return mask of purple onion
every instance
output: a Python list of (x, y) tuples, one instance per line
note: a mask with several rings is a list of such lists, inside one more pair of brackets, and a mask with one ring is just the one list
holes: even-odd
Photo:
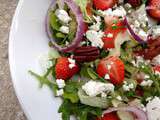
[(136, 120), (148, 120), (146, 113), (144, 111), (137, 107), (132, 106), (128, 106), (126, 107), (116, 107), (110, 108), (102, 113), (105, 114), (113, 112), (118, 111), (130, 112), (136, 116)]
[(75, 15), (77, 23), (77, 29), (75, 37), (72, 42), (73, 43), (71, 43), (68, 45), (64, 47), (62, 47), (56, 43), (56, 42), (52, 35), (52, 31), (50, 27), (49, 14), (50, 10), (55, 7), (56, 2), (53, 1), (50, 6), (47, 13), (46, 20), (46, 31), (47, 35), (52, 43), (54, 48), (59, 51), (64, 52), (69, 52), (73, 51), (76, 47), (78, 47), (83, 38), (83, 36), (85, 32), (85, 24), (83, 20), (83, 16), (79, 8), (75, 3), (73, 0), (62, 0), (63, 3), (66, 3), (73, 13)]
[(133, 38), (140, 43), (143, 44), (145, 43), (145, 40), (144, 40), (134, 32), (134, 31), (129, 24), (129, 23), (126, 17), (125, 16), (124, 22), (128, 29)]

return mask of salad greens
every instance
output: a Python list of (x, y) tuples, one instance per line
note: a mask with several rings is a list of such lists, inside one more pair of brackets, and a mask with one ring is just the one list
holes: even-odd
[[(158, 24), (152, 24), (147, 20), (151, 18), (148, 17), (145, 6), (147, 0), (135, 1), (129, 0), (116, 2), (111, 0), (112, 4), (104, 0), (80, 0), (59, 0), (50, 6), (47, 18), (49, 18), (47, 25), (48, 29), (47, 34), (52, 38), (48, 45), (52, 48), (48, 53), (48, 57), (43, 66), (49, 61), (53, 64), (49, 66), (46, 66), (47, 70), (42, 76), (30, 70), (29, 73), (39, 81), (41, 89), (46, 84), (53, 92), (55, 97), (60, 97), (63, 101), (59, 108), (58, 112), (62, 114), (62, 120), (69, 120), (72, 115), (78, 120), (111, 120), (110, 117), (115, 117), (115, 120), (155, 120), (160, 119), (160, 115), (155, 119), (147, 119), (149, 112), (146, 114), (144, 108), (150, 111), (152, 106), (152, 102), (156, 99), (160, 102), (159, 95), (160, 97), (160, 54), (159, 52), (160, 38), (158, 34), (152, 30)], [(147, 41), (143, 41), (142, 37), (147, 37)]]

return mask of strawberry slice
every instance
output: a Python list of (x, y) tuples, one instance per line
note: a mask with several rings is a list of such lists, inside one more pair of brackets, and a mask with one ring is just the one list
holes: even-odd
[(60, 57), (62, 58), (58, 58), (57, 62), (55, 67), (56, 79), (61, 79), (66, 80), (70, 78), (79, 71), (79, 68), (77, 64), (73, 62), (74, 63), (70, 63), (69, 58), (65, 57)]
[(124, 68), (124, 64), (118, 57), (112, 56), (110, 57), (109, 57), (102, 59), (99, 63), (97, 67), (97, 70), (96, 70), (99, 76), (104, 77), (105, 77), (106, 74), (109, 74), (111, 83), (115, 84), (116, 85), (123, 83), (124, 79), (124, 75), (125, 73)]
[(95, 120), (120, 120), (117, 115), (116, 112), (111, 112), (113, 113), (109, 113), (105, 114), (102, 118), (98, 118)]
[(96, 8), (96, 9), (105, 10), (109, 8), (111, 8), (118, 2), (115, 0), (93, 0), (93, 3)]
[(92, 10), (92, 3), (90, 2), (88, 2), (86, 8), (87, 13), (90, 17), (91, 16), (93, 15)]
[(160, 65), (156, 65), (158, 66), (154, 66), (153, 69), (155, 71), (160, 72)]
[(147, 11), (150, 16), (158, 20), (159, 22), (160, 20), (160, 0), (148, 0), (148, 10)]
[[(114, 42), (118, 34), (118, 33), (123, 32), (127, 29), (126, 28), (123, 21), (122, 20), (118, 20), (118, 19), (114, 17), (112, 18), (107, 17), (105, 20), (107, 25), (108, 25), (108, 26), (104, 33), (105, 33), (106, 36), (102, 38), (102, 39), (104, 43), (104, 44), (103, 48), (106, 49), (114, 48)], [(111, 21), (111, 19), (113, 19), (112, 22)], [(109, 23), (110, 21), (111, 23)]]

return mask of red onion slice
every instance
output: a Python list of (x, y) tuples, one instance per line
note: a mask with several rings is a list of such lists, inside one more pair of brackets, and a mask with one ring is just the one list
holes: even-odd
[(46, 32), (55, 49), (59, 50), (57, 51), (65, 52), (69, 52), (74, 50), (79, 44), (82, 40), (83, 38), (83, 34), (85, 33), (84, 29), (85, 31), (85, 24), (83, 20), (83, 16), (79, 8), (75, 3), (73, 0), (62, 0), (63, 3), (66, 3), (73, 13), (75, 15), (77, 23), (77, 29), (75, 37), (72, 42), (72, 44), (71, 42), (68, 46), (62, 47), (56, 43), (55, 39), (53, 38), (49, 22), (49, 14), (50, 10), (54, 7), (56, 3), (54, 2), (52, 2), (48, 10), (48, 12), (46, 18)]
[(145, 112), (139, 108), (132, 106), (129, 106), (125, 107), (116, 107), (110, 108), (102, 113), (105, 114), (117, 111), (131, 112), (132, 113), (136, 116), (136, 120), (148, 120), (147, 116)]
[(144, 40), (134, 32), (134, 31), (129, 24), (129, 23), (126, 17), (125, 16), (124, 22), (128, 29), (133, 38), (140, 43), (143, 44), (145, 43), (145, 40)]

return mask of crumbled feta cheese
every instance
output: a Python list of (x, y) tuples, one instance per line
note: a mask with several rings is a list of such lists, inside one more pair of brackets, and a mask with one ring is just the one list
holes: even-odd
[(71, 58), (68, 58), (69, 64), (69, 68), (71, 69), (75, 67), (75, 60)]
[(124, 83), (122, 87), (124, 91), (129, 91), (133, 89), (134, 89), (134, 84), (132, 83), (127, 83), (125, 80)]
[(113, 38), (113, 34), (112, 33), (108, 33), (107, 36), (109, 38)]
[(69, 27), (65, 26), (61, 26), (59, 30), (60, 30), (60, 32), (67, 34), (69, 33)]
[(101, 94), (102, 99), (103, 98), (107, 97), (107, 94), (103, 92)]
[(146, 106), (147, 112), (148, 120), (160, 120), (160, 98), (159, 97), (155, 97), (154, 99), (149, 102)]
[(144, 31), (141, 29), (140, 28), (138, 35), (139, 33), (139, 37), (140, 36), (143, 38), (145, 39), (143, 40), (147, 40), (148, 34)]
[(122, 17), (126, 16), (126, 12), (124, 8), (121, 6), (120, 7), (116, 7), (116, 8), (117, 9), (113, 10), (110, 8), (104, 11), (98, 10), (98, 12), (104, 16), (115, 16)]
[(160, 55), (159, 55), (155, 57), (154, 57), (152, 61), (153, 64), (156, 65), (160, 65)]
[(118, 9), (113, 10), (113, 14), (112, 12), (113, 16), (117, 16), (122, 17), (126, 16), (126, 13), (125, 9), (121, 6), (119, 7), (116, 8)]
[(154, 37), (155, 36), (159, 36), (160, 34), (160, 26), (156, 27), (152, 29)]
[(123, 6), (126, 6), (124, 7), (128, 9), (132, 8), (132, 5), (128, 3), (127, 3)]
[(117, 96), (116, 99), (120, 101), (122, 101), (122, 97), (121, 96)]
[(56, 96), (62, 96), (64, 94), (64, 90), (62, 89), (56, 91)]
[(151, 78), (150, 77), (150, 76), (145, 74), (144, 78), (147, 79)]
[(57, 79), (56, 82), (58, 86), (58, 88), (64, 88), (65, 86), (65, 81), (62, 79)]
[(92, 46), (98, 47), (102, 48), (104, 44), (101, 38), (104, 36), (104, 33), (100, 31), (99, 32), (92, 30), (88, 30), (86, 33), (86, 35), (87, 39), (91, 42)]
[(145, 80), (141, 82), (140, 85), (142, 86), (146, 86), (150, 87), (153, 83), (153, 81), (151, 80)]
[(86, 93), (88, 95), (92, 97), (94, 97), (98, 95), (103, 93), (104, 92), (113, 92), (114, 90), (114, 85), (110, 83), (106, 83), (98, 82), (90, 80), (91, 81), (89, 81), (85, 84), (82, 86), (82, 88)]
[(106, 79), (110, 79), (110, 78), (109, 74), (106, 74), (104, 78)]
[(70, 44), (69, 43), (68, 41), (65, 41), (65, 44), (66, 46)]
[(97, 23), (101, 22), (101, 17), (99, 16), (93, 16), (93, 17), (96, 21)]
[(107, 65), (107, 69), (110, 70), (111, 69), (111, 65)]
[(52, 60), (51, 62), (49, 59), (49, 58), (48, 54), (43, 54), (38, 57), (38, 61), (43, 71), (46, 72), (48, 68), (51, 68), (49, 67), (53, 66)]
[(97, 23), (95, 23), (88, 28), (91, 30), (99, 31), (100, 29), (101, 23), (99, 22)]
[(75, 64), (69, 64), (69, 68), (71, 69), (75, 67)]
[(140, 24), (138, 20), (135, 20), (134, 25), (135, 27), (139, 28), (140, 26)]
[(153, 97), (150, 97), (146, 98), (146, 101), (149, 102), (153, 99)]
[(92, 23), (94, 24), (90, 26), (89, 29), (92, 30), (99, 31), (100, 30), (101, 22), (101, 17), (99, 16), (93, 16), (93, 17), (96, 21), (96, 23)]
[(68, 13), (64, 10), (62, 9), (58, 9), (58, 11), (57, 9), (55, 13), (59, 20), (65, 23), (67, 23), (72, 20), (71, 17), (69, 17)]
[(155, 75), (160, 75), (160, 72), (159, 71), (155, 71)]
[(69, 63), (74, 64), (75, 64), (75, 60), (71, 58), (68, 58)]

